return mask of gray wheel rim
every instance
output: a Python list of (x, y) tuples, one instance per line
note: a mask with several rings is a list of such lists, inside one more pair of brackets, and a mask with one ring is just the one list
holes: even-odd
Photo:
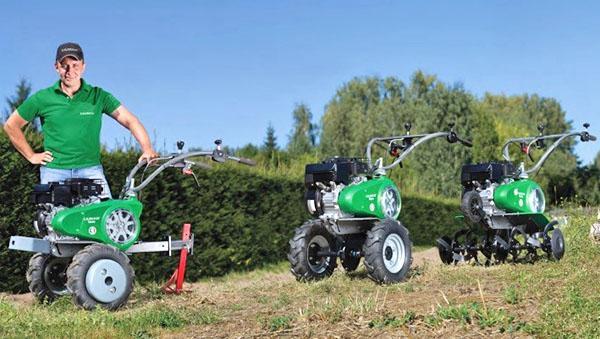
[(107, 219), (105, 224), (106, 232), (110, 239), (116, 243), (122, 244), (126, 243), (130, 241), (135, 237), (137, 229), (137, 224), (135, 218), (132, 213), (126, 210), (122, 209), (118, 209), (110, 213)]
[(317, 235), (311, 239), (307, 248), (308, 264), (312, 271), (318, 274), (324, 273), (331, 261), (331, 257), (327, 257), (315, 258), (311, 256), (311, 248), (317, 245), (319, 250), (329, 251), (330, 249), (329, 243), (326, 238), (320, 235)]
[(403, 267), (405, 262), (406, 254), (406, 249), (404, 243), (399, 235), (395, 233), (392, 233), (387, 236), (384, 242), (382, 253), (383, 261), (386, 268), (389, 272), (394, 273), (398, 273)]
[(126, 293), (128, 279), (124, 268), (116, 261), (108, 259), (102, 259), (93, 263), (87, 271), (85, 282), (88, 293), (95, 299), (103, 303), (110, 303), (122, 297)]

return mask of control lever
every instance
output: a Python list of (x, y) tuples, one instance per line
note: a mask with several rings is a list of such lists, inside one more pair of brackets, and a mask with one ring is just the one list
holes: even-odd
[(213, 152), (212, 156), (212, 160), (218, 162), (222, 163), (226, 161), (227, 157), (224, 151), (222, 151), (222, 146), (221, 148), (222, 140), (218, 139), (213, 142), (216, 144), (216, 148)]
[(397, 158), (400, 154), (399, 150), (404, 148), (404, 146), (401, 146), (394, 142), (391, 142), (389, 145), (389, 154), (393, 157)]
[(180, 140), (176, 142), (177, 150), (178, 148), (178, 153), (181, 154), (183, 150), (184, 144), (185, 144), (184, 141)]
[(194, 172), (193, 173), (192, 167), (195, 163), (190, 161), (186, 161), (186, 163), (184, 167), (182, 169), (182, 173), (185, 175), (192, 175), (196, 183), (199, 188), (201, 187), (198, 179)]
[(596, 141), (597, 138), (594, 136), (590, 134), (589, 135), (588, 129), (590, 126), (590, 124), (586, 122), (583, 125), (585, 129), (582, 133), (580, 138), (582, 142), (592, 141)]
[[(536, 140), (535, 144), (538, 149), (541, 149), (546, 147), (545, 143), (543, 139), (540, 139)], [(543, 132), (545, 128), (546, 127), (542, 124), (539, 124), (537, 128), (539, 132), (539, 137), (541, 137), (543, 136)]]
[(455, 124), (453, 123), (449, 123), (448, 125), (449, 129), (449, 133), (447, 136), (447, 141), (450, 143), (454, 143), (458, 141), (459, 140), (457, 135), (454, 131), (453, 128)]
[(520, 143), (520, 148), (522, 152), (528, 155), (529, 159), (533, 162), (535, 162), (531, 154), (530, 153), (530, 148), (528, 144), (523, 142)]
[(543, 134), (544, 128), (545, 130), (545, 125), (541, 124), (540, 123), (537, 127), (538, 131), (539, 131), (539, 135), (542, 136)]

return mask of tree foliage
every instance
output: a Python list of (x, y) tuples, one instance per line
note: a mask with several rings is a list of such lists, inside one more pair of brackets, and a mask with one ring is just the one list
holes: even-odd
[[(480, 99), (465, 90), (461, 84), (446, 84), (438, 80), (436, 76), (416, 71), (407, 85), (395, 77), (382, 78), (376, 77), (355, 78), (340, 87), (326, 107), (322, 120), (322, 125), (320, 150), (324, 156), (363, 156), (368, 139), (377, 136), (391, 136), (405, 133), (402, 127), (405, 121), (413, 124), (413, 134), (448, 130), (448, 123), (455, 123), (455, 129), (460, 136), (473, 141), (474, 145), (471, 150), (456, 144), (450, 144), (440, 139), (421, 145), (404, 162), (404, 168), (395, 170), (391, 175), (403, 188), (413, 192), (431, 193), (454, 197), (460, 194), (459, 179), (461, 164), (502, 160), (501, 146), (509, 138), (538, 135), (537, 125), (541, 124), (545, 126), (544, 134), (562, 133), (573, 129), (558, 101), (533, 94), (509, 96), (487, 93)], [(576, 140), (571, 140), (562, 145), (546, 162), (540, 171), (533, 176), (544, 188), (552, 204), (575, 196), (577, 160), (573, 150)], [(517, 166), (522, 160), (529, 167), (533, 163), (517, 150), (511, 147), (511, 154)], [(540, 157), (543, 151), (537, 151), (533, 157)], [(386, 157), (381, 151), (377, 156)]]
[[(6, 97), (5, 99), (7, 106), (3, 113), (2, 120), (6, 121), (11, 114), (28, 98), (31, 93), (32, 89), (31, 84), (23, 77), (16, 86), (16, 92), (14, 95)], [(38, 118), (36, 118), (31, 125), (33, 129), (40, 131), (40, 123)]]
[(289, 142), (287, 148), (290, 155), (296, 156), (302, 154), (309, 153), (315, 148), (316, 140), (317, 126), (312, 121), (312, 113), (308, 107), (304, 104), (297, 104), (292, 113), (293, 119), (293, 124)]

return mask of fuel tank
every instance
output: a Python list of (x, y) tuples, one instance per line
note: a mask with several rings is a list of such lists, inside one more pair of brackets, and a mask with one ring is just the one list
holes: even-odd
[(522, 179), (498, 186), (495, 190), (493, 199), (496, 206), (497, 207), (507, 212), (518, 213), (543, 213), (545, 209), (545, 199), (544, 194), (540, 186), (535, 182), (529, 179)]
[(56, 233), (62, 235), (75, 237), (81, 240), (90, 240), (114, 246), (121, 250), (126, 250), (137, 241), (141, 230), (141, 224), (139, 219), (143, 208), (142, 204), (136, 198), (131, 198), (125, 200), (115, 199), (87, 205), (82, 205), (64, 209), (56, 213), (50, 224)]
[(357, 184), (351, 185), (343, 189), (339, 194), (338, 203), (341, 210), (357, 217), (374, 217), (382, 219), (387, 218), (397, 219), (399, 215), (401, 207), (401, 199), (399, 190), (393, 181), (385, 176), (379, 176)]

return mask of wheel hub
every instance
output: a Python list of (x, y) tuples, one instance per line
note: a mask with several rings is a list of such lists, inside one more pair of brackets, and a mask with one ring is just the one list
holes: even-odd
[(89, 294), (95, 299), (104, 303), (110, 303), (122, 297), (126, 291), (127, 283), (127, 277), (124, 268), (116, 261), (108, 259), (102, 259), (93, 263), (86, 274), (86, 288)]
[(53, 257), (48, 259), (48, 263), (44, 269), (43, 275), (44, 281), (46, 285), (51, 292), (56, 295), (63, 295), (70, 294), (66, 286), (67, 279), (66, 275), (66, 271), (68, 266), (69, 260), (68, 258), (57, 258)]
[(319, 256), (317, 253), (322, 250), (325, 251), (329, 251), (330, 249), (329, 243), (326, 238), (320, 235), (317, 235), (311, 239), (307, 249), (309, 267), (316, 273), (322, 273), (326, 270), (329, 265), (331, 258), (327, 256)]
[(386, 269), (392, 273), (398, 273), (403, 267), (405, 262), (406, 256), (406, 249), (404, 243), (398, 234), (393, 233), (388, 235), (384, 241), (383, 252), (382, 254), (384, 263)]

